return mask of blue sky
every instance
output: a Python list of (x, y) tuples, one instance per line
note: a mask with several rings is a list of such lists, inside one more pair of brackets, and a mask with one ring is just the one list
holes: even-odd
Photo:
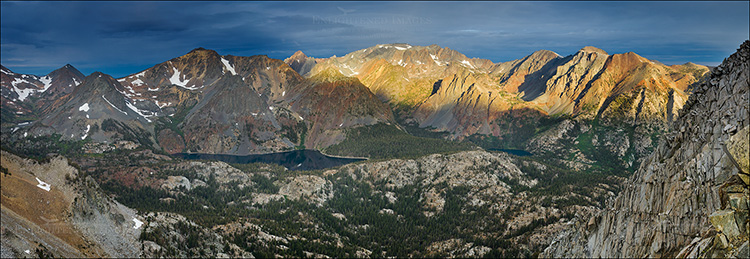
[(300, 50), (313, 57), (341, 56), (353, 51), (384, 43), (408, 43), (414, 45), (436, 44), (457, 50), (470, 57), (479, 57), (501, 62), (519, 59), (539, 49), (551, 50), (566, 56), (589, 44), (611, 53), (635, 52), (647, 58), (670, 64), (681, 64), (689, 61), (706, 65), (716, 65), (738, 48), (741, 42), (750, 38), (750, 2), (502, 2), (159, 2), (4, 2), (0, 3), (0, 63), (18, 73), (45, 74), (68, 63), (72, 64), (85, 74), (100, 71), (118, 77), (137, 72), (200, 47), (216, 50), (220, 53), (242, 56), (261, 55), (283, 59)]

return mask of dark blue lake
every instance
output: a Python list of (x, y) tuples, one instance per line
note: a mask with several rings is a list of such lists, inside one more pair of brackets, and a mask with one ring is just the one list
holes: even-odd
[(279, 164), (291, 170), (312, 170), (329, 168), (364, 160), (357, 158), (347, 158), (328, 156), (323, 154), (316, 150), (295, 150), (291, 151), (265, 154), (247, 155), (208, 154), (194, 153), (180, 153), (172, 154), (172, 156), (188, 160), (216, 160), (228, 163), (235, 163), (244, 164), (262, 162), (260, 163)]
[(529, 156), (533, 155), (533, 154), (527, 151), (518, 149), (489, 149), (492, 151), (499, 151), (507, 153), (518, 156)]

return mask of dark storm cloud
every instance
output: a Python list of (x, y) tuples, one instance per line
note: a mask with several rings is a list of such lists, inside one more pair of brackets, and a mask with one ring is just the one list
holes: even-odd
[(4, 66), (21, 73), (44, 74), (69, 62), (87, 74), (98, 70), (118, 76), (130, 74), (185, 53), (197, 47), (213, 49), (222, 54), (243, 55), (264, 55), (282, 59), (299, 50), (316, 57), (338, 56), (377, 44), (399, 42), (421, 45), (436, 44), (458, 50), (468, 56), (485, 58), (498, 62), (520, 58), (540, 49), (548, 49), (563, 55), (571, 54), (584, 46), (593, 45), (611, 53), (635, 52), (645, 57), (669, 64), (692, 62), (715, 65), (735, 50), (743, 40), (748, 39), (748, 2), (377, 2), (12, 2), (2, 1), (1, 5), (0, 60)]

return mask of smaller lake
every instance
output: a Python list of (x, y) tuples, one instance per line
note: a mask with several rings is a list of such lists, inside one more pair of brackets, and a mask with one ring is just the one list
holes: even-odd
[(527, 151), (518, 149), (490, 149), (488, 150), (495, 151), (499, 151), (514, 155), (519, 156), (529, 156), (533, 155), (533, 154)]
[(172, 154), (172, 156), (188, 160), (216, 160), (228, 163), (236, 163), (240, 164), (257, 163), (257, 162), (282, 165), (290, 170), (312, 170), (329, 168), (364, 160), (359, 158), (345, 158), (329, 156), (323, 154), (316, 150), (309, 150), (298, 150), (283, 152), (264, 154), (242, 155), (214, 154), (188, 153), (180, 153)]

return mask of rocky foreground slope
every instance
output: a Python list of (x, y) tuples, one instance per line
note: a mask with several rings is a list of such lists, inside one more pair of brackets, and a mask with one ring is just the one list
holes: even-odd
[(2, 239), (1, 258), (46, 256), (66, 257), (135, 257), (141, 254), (137, 240), (141, 230), (140, 222), (145, 218), (136, 215), (135, 211), (122, 205), (103, 194), (96, 181), (83, 175), (62, 156), (53, 157), (49, 162), (43, 163), (21, 158), (2, 150), (2, 167), (4, 172), (1, 177)]
[(748, 165), (748, 138), (750, 126), (749, 104), (750, 56), (750, 40), (741, 45), (740, 49), (711, 71), (711, 77), (709, 81), (695, 88), (673, 125), (671, 131), (661, 138), (657, 150), (644, 161), (634, 175), (629, 179), (621, 193), (601, 211), (592, 215), (580, 215), (576, 224), (555, 239), (541, 256), (548, 257), (746, 257), (750, 251), (748, 247), (748, 189), (750, 169)]

